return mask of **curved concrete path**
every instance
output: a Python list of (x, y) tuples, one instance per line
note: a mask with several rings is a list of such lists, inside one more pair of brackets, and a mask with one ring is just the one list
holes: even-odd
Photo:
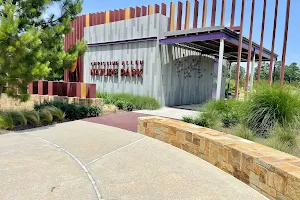
[(138, 200), (183, 199), (187, 200), (216, 199), (230, 200), (234, 199), (253, 200), (267, 199), (245, 184), (206, 162), (190, 154), (172, 146), (136, 133), (99, 124), (82, 121), (75, 121), (49, 127), (18, 133), (12, 133), (0, 136), (0, 196), (2, 200), (9, 199), (15, 200), (22, 199), (30, 200), (43, 199), (75, 199)]

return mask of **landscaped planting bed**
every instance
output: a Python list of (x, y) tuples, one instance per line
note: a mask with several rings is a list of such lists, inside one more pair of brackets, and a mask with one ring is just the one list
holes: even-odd
[(83, 106), (70, 104), (62, 102), (52, 102), (36, 105), (34, 110), (18, 111), (0, 111), (0, 134), (9, 131), (16, 131), (28, 129), (45, 126), (53, 124), (92, 117), (96, 117), (101, 115), (102, 111), (100, 108), (93, 106)]
[(239, 101), (234, 99), (228, 100), (211, 101), (202, 106), (202, 110), (196, 118), (184, 117), (183, 121), (205, 127), (211, 128), (238, 136), (246, 139), (251, 140), (293, 155), (300, 157), (300, 136), (299, 132), (300, 122), (300, 96), (297, 90), (290, 86), (282, 87), (284, 88), (276, 87), (261, 86), (244, 101)]
[(97, 98), (101, 98), (103, 99), (105, 104), (118, 106), (117, 107), (121, 110), (131, 111), (134, 110), (144, 110), (142, 109), (151, 110), (155, 110), (160, 108), (161, 106), (154, 98), (145, 96), (134, 95), (126, 93), (119, 93), (111, 94), (104, 92), (97, 92)]

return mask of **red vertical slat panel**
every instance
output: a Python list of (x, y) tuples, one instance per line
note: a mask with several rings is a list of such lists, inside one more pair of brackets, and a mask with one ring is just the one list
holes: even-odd
[(135, 18), (135, 9), (131, 7), (130, 10), (130, 18)]
[(245, 4), (245, 0), (242, 0), (241, 16), (240, 21), (240, 33), (239, 38), (238, 53), (237, 66), (236, 75), (235, 92), (235, 97), (238, 97), (239, 83), (240, 66), (241, 62), (242, 47), (243, 41), (243, 27)]
[(203, 3), (202, 19), (202, 28), (205, 27), (206, 27), (206, 21), (207, 13), (207, 9), (208, 3), (207, 5), (207, 0), (204, 0)]
[(166, 16), (167, 8), (165, 3), (162, 3), (161, 6), (161, 14), (165, 16)]
[(114, 17), (115, 21), (120, 21), (120, 11), (118, 10), (114, 10)]
[(290, 0), (287, 0), (286, 13), (285, 29), (284, 36), (284, 40), (282, 56), (281, 71), (280, 85), (283, 86), (284, 78), (285, 61), (286, 59), (286, 51), (288, 36), (289, 23), (290, 9)]
[(95, 19), (96, 17), (95, 21), (95, 25), (96, 25), (100, 24), (100, 20), (98, 16), (99, 11), (98, 13), (97, 11), (97, 13), (95, 13)]
[(137, 6), (136, 9), (136, 17), (140, 17), (141, 15), (141, 8)]
[(211, 26), (215, 26), (216, 11), (216, 8), (217, 4), (216, 0), (213, 0), (212, 4), (212, 8), (211, 21)]
[(120, 9), (119, 11), (120, 15), (120, 20), (125, 20), (125, 10), (124, 9)]
[(106, 12), (101, 12), (101, 24), (105, 24), (106, 22)]
[(99, 21), (98, 25), (102, 24), (102, 19), (103, 17), (100, 11), (97, 15), (97, 17), (99, 20)]
[(262, 58), (263, 44), (264, 40), (264, 36), (265, 22), (266, 12), (266, 8), (267, 2), (266, 1), (268, 0), (264, 0), (263, 14), (262, 23), (261, 32), (260, 43), (259, 58), (258, 66), (257, 77), (257, 81), (260, 81), (261, 68)]
[(199, 2), (200, 1), (196, 0), (194, 2), (194, 9), (193, 24), (193, 28), (197, 28), (198, 24), (198, 20), (199, 6)]
[(90, 16), (90, 25), (93, 26), (94, 26), (94, 13), (91, 13)]
[(221, 17), (221, 26), (224, 26), (225, 22), (225, 12), (226, 4), (226, 0), (222, 0), (222, 4)]
[(249, 41), (248, 51), (247, 64), (246, 72), (245, 87), (246, 92), (248, 89), (248, 85), (250, 69), (250, 65), (252, 52), (252, 42), (253, 26), (254, 21), (255, 7), (255, 0), (252, 0), (252, 6), (251, 15), (250, 24)]
[(278, 0), (276, 0), (275, 4), (274, 17), (273, 31), (272, 40), (271, 57), (270, 62), (269, 77), (269, 81), (268, 82), (270, 86), (272, 83), (272, 75), (274, 59), (274, 51), (275, 45), (276, 33), (277, 23), (278, 7)]
[(157, 4), (155, 4), (154, 7), (154, 12), (155, 14), (159, 13), (160, 9), (160, 6)]
[(147, 14), (147, 7), (146, 6), (142, 6), (142, 16), (146, 16)]
[(236, 0), (232, 0), (232, 4), (231, 15), (230, 28), (234, 27), (234, 23), (235, 19), (234, 21), (235, 15), (235, 10), (236, 4)]
[(182, 20), (182, 2), (179, 1), (178, 3), (177, 18), (177, 25), (176, 29), (179, 30), (181, 30)]
[(115, 22), (115, 19), (114, 16), (115, 18), (114, 11), (110, 11), (110, 22)]

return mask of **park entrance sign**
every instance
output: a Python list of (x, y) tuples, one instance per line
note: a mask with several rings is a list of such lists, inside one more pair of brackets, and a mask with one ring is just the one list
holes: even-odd
[[(233, 61), (240, 67), (241, 62), (247, 62), (246, 75), (246, 90), (248, 85), (248, 80), (253, 80), (252, 70), (258, 60), (258, 74), (262, 61), (275, 61), (278, 56), (274, 52), (278, 6), (278, 1), (275, 2), (274, 27), (271, 51), (263, 47), (266, 1), (258, 1), (252, 0), (252, 8), (251, 17), (244, 17), (245, 0), (241, 0), (241, 16), (235, 16), (236, 0), (229, 1), (206, 0), (202, 1), (194, 0), (192, 5), (188, 0), (183, 11), (183, 4), (179, 1), (176, 6), (174, 2), (170, 3), (169, 13), (167, 16), (167, 6), (164, 2), (160, 5), (146, 6), (88, 14), (77, 17), (72, 23), (74, 32), (65, 36), (65, 49), (69, 49), (78, 40), (83, 38), (88, 44), (88, 49), (83, 58), (78, 58), (75, 72), (65, 71), (65, 81), (83, 82), (96, 84), (97, 90), (113, 93), (129, 93), (137, 95), (144, 95), (153, 97), (163, 105), (169, 106), (202, 103), (210, 99), (220, 99), (225, 97), (226, 78), (228, 73), (228, 67)], [(252, 35), (255, 9), (261, 5), (263, 9), (261, 25), (262, 24), (261, 41), (258, 45), (252, 41)], [(282, 63), (284, 67), (287, 36), (290, 0), (287, 0), (286, 14), (285, 41), (283, 46)], [(250, 20), (249, 39), (243, 37), (243, 27), (244, 19)], [(230, 26), (225, 28), (225, 7), (231, 7)], [(207, 24), (207, 12), (208, 4), (211, 4), (211, 24)], [(235, 95), (238, 95), (239, 73), (239, 68), (237, 67)], [(220, 14), (216, 12), (219, 2), (222, 2)], [(200, 17), (199, 8), (203, 11)], [(220, 15), (220, 21), (215, 19)], [(285, 72), (282, 67), (281, 73)]]

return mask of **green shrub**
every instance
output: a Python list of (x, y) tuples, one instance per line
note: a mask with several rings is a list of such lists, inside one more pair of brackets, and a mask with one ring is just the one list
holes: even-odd
[(53, 116), (54, 120), (63, 121), (65, 117), (65, 116), (64, 112), (60, 109), (54, 106), (49, 106), (44, 109), (47, 109)]
[(61, 110), (65, 115), (65, 119), (76, 120), (91, 117), (96, 117), (100, 115), (102, 110), (100, 108), (93, 106), (84, 106), (71, 104), (63, 102), (58, 102), (54, 101), (54, 102), (45, 103), (43, 104), (35, 105), (35, 109), (38, 110), (51, 106), (53, 106)]
[(255, 133), (259, 135), (266, 136), (273, 128), (277, 124), (282, 127), (288, 126), (289, 124), (299, 125), (300, 109), (300, 96), (286, 87), (281, 88), (276, 86), (270, 87), (264, 86), (260, 86), (255, 93), (252, 94), (250, 98), (247, 102), (247, 108), (245, 118), (245, 124)]
[(101, 115), (102, 111), (99, 107), (93, 106), (89, 106), (88, 109), (89, 109), (89, 113), (88, 117), (96, 117), (100, 115)]
[(26, 126), (27, 124), (27, 120), (25, 116), (24, 116), (22, 112), (16, 111), (12, 111), (10, 114), (13, 120), (14, 124), (14, 126), (19, 126), (17, 125)]
[(239, 125), (235, 127), (233, 131), (233, 134), (239, 137), (249, 140), (253, 141), (254, 139), (254, 135), (251, 130), (246, 127), (247, 126), (241, 125)]
[(208, 124), (217, 124), (218, 120), (222, 122), (224, 127), (229, 127), (233, 126), (237, 124), (243, 119), (244, 113), (244, 102), (232, 99), (230, 100), (214, 100), (210, 101), (203, 105), (201, 109), (202, 109), (203, 113), (211, 113), (209, 114), (204, 114), (202, 118), (198, 119), (198, 120), (200, 124), (212, 126)]
[(14, 122), (12, 116), (10, 112), (1, 112), (0, 115), (0, 128), (5, 129), (13, 129), (14, 127)]
[(104, 103), (107, 104), (111, 105), (109, 104), (115, 104), (117, 100), (117, 98), (116, 100), (113, 96), (109, 95), (104, 99)]
[(53, 119), (53, 116), (50, 111), (46, 109), (43, 109), (39, 111), (40, 122), (43, 124), (48, 124), (52, 123)]
[(123, 110), (126, 106), (126, 102), (125, 102), (122, 100), (117, 100), (115, 104), (120, 110)]
[(126, 110), (128, 111), (132, 111), (134, 108), (134, 104), (130, 102), (126, 102), (125, 105)]
[(224, 127), (228, 128), (233, 126), (237, 124), (239, 121), (238, 116), (233, 112), (226, 112), (222, 114), (221, 121), (222, 122)]
[(103, 98), (105, 104), (113, 104), (117, 106), (118, 108), (118, 105), (116, 105), (120, 101), (127, 102), (131, 102), (133, 105), (133, 109), (141, 110), (144, 109), (153, 110), (158, 109), (161, 107), (160, 105), (154, 98), (145, 96), (134, 95), (126, 93), (116, 93), (112, 94), (102, 93), (98, 92), (97, 95), (98, 98)]
[(40, 124), (40, 120), (39, 113), (37, 111), (33, 110), (31, 111), (26, 111), (23, 113), (24, 115), (27, 120), (27, 122), (33, 125), (37, 125)]
[(193, 122), (195, 125), (211, 128), (215, 127), (218, 123), (218, 118), (216, 118), (214, 113), (210, 112), (203, 112), (205, 113), (200, 113), (194, 120)]
[(106, 99), (109, 94), (106, 92), (99, 92), (99, 90), (96, 94), (96, 97), (99, 98)]
[(276, 141), (283, 143), (290, 147), (293, 147), (297, 145), (297, 138), (295, 133), (296, 131), (289, 127), (287, 127), (283, 128), (278, 125), (276, 125), (272, 131), (272, 134)]
[(273, 137), (266, 140), (263, 142), (261, 142), (265, 145), (278, 150), (286, 153), (298, 156), (300, 155), (297, 152), (296, 154), (297, 148), (294, 146), (290, 146), (289, 143), (280, 141), (280, 140), (277, 139), (279, 138)]
[(193, 123), (194, 121), (194, 119), (192, 117), (188, 116), (183, 116), (182, 121), (183, 121), (187, 123)]

